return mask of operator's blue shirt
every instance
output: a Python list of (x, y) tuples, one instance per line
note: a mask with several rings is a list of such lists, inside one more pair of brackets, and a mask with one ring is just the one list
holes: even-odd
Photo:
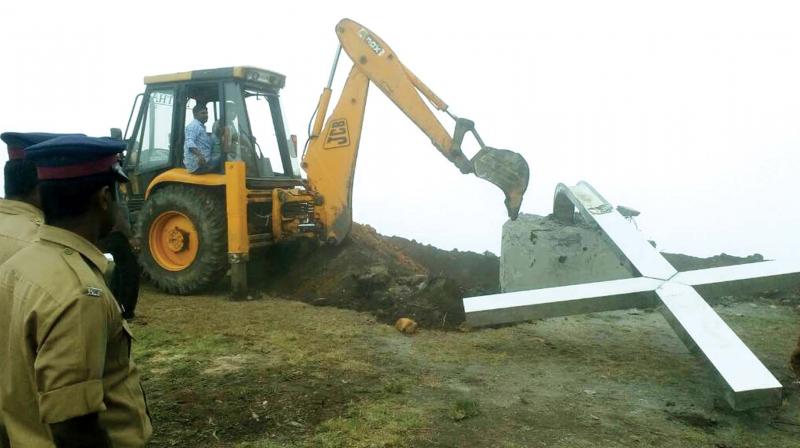
[(211, 137), (206, 133), (206, 129), (203, 123), (195, 119), (186, 126), (185, 131), (184, 156), (184, 163), (188, 172), (192, 173), (196, 171), (200, 168), (197, 156), (188, 149), (190, 148), (197, 148), (208, 163), (212, 163), (212, 151), (213, 143)]

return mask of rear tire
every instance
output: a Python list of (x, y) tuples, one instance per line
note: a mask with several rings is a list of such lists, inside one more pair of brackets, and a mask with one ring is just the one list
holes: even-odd
[(156, 286), (167, 293), (185, 295), (202, 291), (220, 280), (228, 268), (227, 255), (227, 224), (224, 197), (219, 191), (184, 185), (168, 185), (158, 190), (149, 197), (140, 212), (137, 231), (142, 241), (142, 247), (139, 259), (143, 269)]

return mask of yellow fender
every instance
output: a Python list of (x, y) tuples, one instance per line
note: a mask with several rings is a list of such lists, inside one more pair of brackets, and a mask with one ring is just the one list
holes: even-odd
[(147, 188), (145, 195), (145, 199), (147, 199), (155, 187), (165, 183), (176, 183), (192, 185), (211, 186), (222, 186), (226, 185), (226, 175), (220, 174), (191, 174), (184, 168), (175, 168), (164, 172), (152, 180)]

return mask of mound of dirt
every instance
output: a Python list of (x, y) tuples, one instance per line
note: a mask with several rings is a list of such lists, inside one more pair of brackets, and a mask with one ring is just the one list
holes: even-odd
[(340, 245), (319, 247), (312, 243), (303, 241), (272, 247), (265, 256), (254, 257), (250, 264), (250, 277), (253, 288), (272, 295), (296, 299), (319, 305), (333, 306), (371, 312), (381, 321), (391, 323), (401, 317), (411, 318), (425, 328), (455, 328), (464, 321), (462, 298), (471, 295), (495, 293), (499, 291), (498, 258), (491, 253), (477, 254), (472, 252), (446, 251), (397, 237), (388, 237), (378, 234), (372, 227), (354, 223), (350, 236)]
[[(339, 246), (319, 246), (313, 242), (301, 241), (272, 247), (263, 255), (254, 256), (250, 263), (250, 284), (253, 289), (269, 295), (300, 300), (317, 305), (332, 306), (370, 312), (383, 322), (392, 324), (400, 317), (412, 318), (423, 328), (456, 329), (464, 320), (462, 298), (499, 292), (499, 258), (490, 252), (481, 254), (455, 250), (447, 251), (400, 237), (379, 235), (371, 226), (354, 223), (349, 237)], [(763, 261), (763, 256), (756, 254), (746, 257), (737, 257), (725, 254), (707, 258), (701, 258), (680, 254), (663, 253), (664, 257), (680, 271)]]
[(723, 253), (718, 255), (707, 258), (702, 258), (681, 254), (663, 252), (661, 253), (674, 268), (679, 271), (684, 271), (718, 267), (751, 263), (765, 261), (761, 254), (755, 254), (744, 257), (739, 257)]
[(396, 236), (384, 237), (412, 259), (421, 265), (432, 275), (452, 279), (462, 286), (467, 297), (495, 293), (499, 291), (499, 258), (491, 252), (486, 252), (479, 254), (474, 252), (454, 250), (446, 251), (430, 245), (423, 245), (414, 240), (410, 240)]

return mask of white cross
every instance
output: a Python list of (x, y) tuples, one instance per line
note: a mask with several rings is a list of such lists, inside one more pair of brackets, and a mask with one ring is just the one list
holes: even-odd
[(475, 327), (586, 313), (663, 305), (662, 312), (674, 330), (691, 351), (700, 354), (711, 363), (726, 385), (725, 397), (732, 407), (738, 410), (780, 404), (782, 387), (779, 382), (706, 302), (698, 292), (719, 294), (732, 288), (737, 293), (752, 290), (763, 290), (768, 283), (783, 280), (800, 284), (800, 262), (770, 261), (725, 267), (679, 272), (617, 211), (588, 183), (580, 182), (575, 186), (557, 185), (554, 203), (554, 214), (558, 219), (572, 221), (576, 208), (586, 221), (596, 223), (620, 254), (629, 261), (640, 277), (467, 298), (463, 300), (467, 323)]

